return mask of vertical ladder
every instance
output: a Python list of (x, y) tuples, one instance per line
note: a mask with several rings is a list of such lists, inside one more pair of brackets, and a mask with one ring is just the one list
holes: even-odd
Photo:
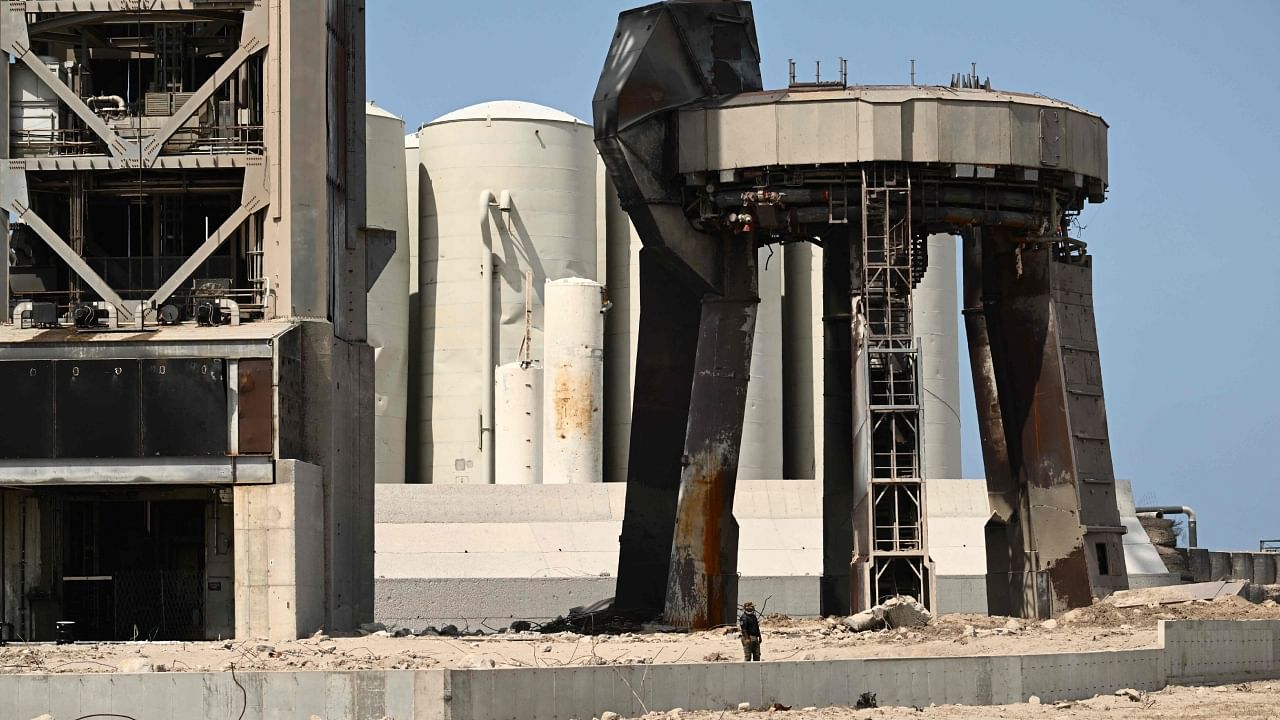
[(155, 26), (155, 42), (154, 91), (167, 93), (182, 92), (184, 84), (184, 69), (183, 65), (184, 47), (184, 26), (174, 23), (160, 23)]
[(858, 478), (859, 487), (866, 487), (866, 498), (859, 503), (854, 525), (863, 527), (861, 547), (856, 549), (861, 561), (860, 596), (861, 610), (897, 595), (912, 596), (932, 609), (934, 593), (931, 562), (928, 551), (924, 483), (921, 474), (921, 452), (920, 351), (912, 323), (912, 290), (919, 281), (921, 242), (912, 235), (911, 182), (907, 171), (876, 166), (862, 169), (862, 267), (860, 312), (865, 320), (865, 330), (855, 339), (865, 381), (854, 393), (866, 393), (866, 418), (869, 428), (870, 462), (860, 465), (869, 477)]

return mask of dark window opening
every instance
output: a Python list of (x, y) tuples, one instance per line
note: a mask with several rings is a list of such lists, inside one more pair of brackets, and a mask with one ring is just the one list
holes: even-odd
[(1098, 571), (1100, 575), (1105, 576), (1111, 575), (1109, 559), (1106, 543), (1095, 543), (1098, 567)]

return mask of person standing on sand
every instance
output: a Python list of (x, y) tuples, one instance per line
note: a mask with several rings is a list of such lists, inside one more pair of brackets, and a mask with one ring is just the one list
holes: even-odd
[(742, 612), (738, 620), (745, 661), (759, 661), (761, 657), (761, 649), (762, 639), (758, 616), (751, 601), (743, 603)]

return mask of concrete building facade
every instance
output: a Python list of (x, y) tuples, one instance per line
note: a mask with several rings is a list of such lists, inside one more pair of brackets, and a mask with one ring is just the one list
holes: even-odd
[(372, 617), (373, 445), (373, 355), (367, 343), (366, 302), (370, 233), (365, 232), (364, 0), (155, 0), (149, 3), (28, 1), (0, 7), (0, 94), (9, 106), (0, 116), (0, 151), (9, 160), (0, 172), (0, 223), (17, 218), (0, 236), (0, 362), (0, 387), (8, 400), (0, 411), (0, 612), (7, 638), (52, 639), (58, 621), (74, 621), (79, 639), (277, 637), (351, 628)]

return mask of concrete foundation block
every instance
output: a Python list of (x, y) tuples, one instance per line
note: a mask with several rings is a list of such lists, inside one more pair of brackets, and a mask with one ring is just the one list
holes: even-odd
[(1230, 579), (1251, 581), (1253, 576), (1254, 569), (1253, 562), (1252, 553), (1239, 552), (1230, 554), (1231, 562)]
[(1231, 558), (1231, 554), (1227, 552), (1210, 552), (1209, 555), (1211, 572), (1209, 580), (1213, 581), (1226, 580), (1231, 578), (1231, 571), (1232, 565)]
[(1212, 565), (1209, 551), (1202, 548), (1189, 548), (1182, 550), (1186, 559), (1186, 565), (1193, 582), (1208, 582), (1212, 580)]
[(1252, 555), (1253, 568), (1252, 582), (1259, 585), (1268, 585), (1275, 584), (1277, 576), (1276, 569), (1276, 564), (1274, 555), (1267, 553), (1257, 553)]
[(236, 635), (241, 639), (264, 637), (274, 640), (289, 640), (310, 634), (324, 625), (325, 607), (322, 580), (324, 576), (324, 538), (321, 469), (294, 461), (280, 461), (289, 468), (278, 475), (289, 480), (272, 485), (236, 486), (234, 493), (235, 602)]

